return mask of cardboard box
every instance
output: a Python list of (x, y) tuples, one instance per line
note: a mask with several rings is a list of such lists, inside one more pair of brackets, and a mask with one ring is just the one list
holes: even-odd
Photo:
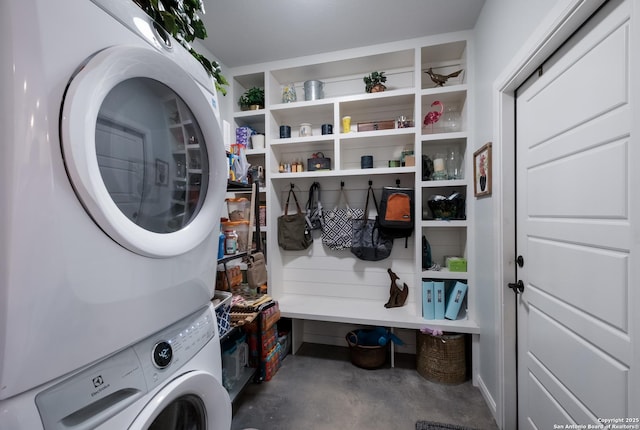
[(406, 156), (405, 157), (405, 166), (415, 166), (415, 155), (408, 155)]
[(359, 123), (357, 125), (357, 132), (366, 131), (370, 131), (390, 129), (395, 129), (396, 120), (381, 120), (383, 121), (378, 121)]

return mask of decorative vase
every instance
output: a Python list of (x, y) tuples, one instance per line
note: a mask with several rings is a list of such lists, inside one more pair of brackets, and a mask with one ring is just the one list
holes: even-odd
[(294, 84), (290, 83), (283, 86), (282, 101), (282, 103), (287, 103), (296, 102), (297, 100), (297, 95)]

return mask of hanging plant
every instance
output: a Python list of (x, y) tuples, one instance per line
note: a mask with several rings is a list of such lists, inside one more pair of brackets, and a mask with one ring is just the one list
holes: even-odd
[(138, 6), (171, 35), (200, 62), (210, 76), (214, 77), (217, 91), (226, 96), (226, 87), (230, 84), (222, 74), (220, 66), (216, 61), (211, 61), (191, 47), (190, 43), (197, 38), (203, 40), (207, 37), (206, 28), (199, 16), (200, 12), (204, 13), (204, 6), (202, 0), (133, 0)]

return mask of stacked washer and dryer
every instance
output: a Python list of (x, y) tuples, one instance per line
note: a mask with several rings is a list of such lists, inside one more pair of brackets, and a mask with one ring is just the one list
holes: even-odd
[(214, 293), (218, 228), (226, 181), (226, 160), (216, 93), (212, 79), (188, 52), (170, 41), (131, 0), (13, 0), (0, 2), (0, 202), (0, 429), (230, 429), (231, 401), (221, 382), (221, 357), (216, 317), (210, 301)]

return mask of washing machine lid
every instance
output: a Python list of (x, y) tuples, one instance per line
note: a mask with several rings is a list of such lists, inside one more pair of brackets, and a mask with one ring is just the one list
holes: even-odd
[(120, 245), (136, 253), (151, 257), (170, 257), (190, 251), (203, 241), (212, 231), (218, 220), (226, 186), (226, 157), (222, 133), (215, 114), (215, 95), (199, 85), (179, 66), (163, 55), (151, 49), (116, 45), (99, 52), (89, 59), (72, 78), (65, 93), (60, 122), (61, 145), (66, 168), (73, 187), (83, 206), (101, 229)]
[(181, 417), (181, 428), (209, 430), (228, 430), (231, 425), (232, 414), (230, 406), (231, 402), (227, 391), (212, 374), (204, 371), (192, 371), (181, 375), (162, 388), (143, 409), (130, 426), (130, 430), (167, 430), (176, 428), (170, 418)]

